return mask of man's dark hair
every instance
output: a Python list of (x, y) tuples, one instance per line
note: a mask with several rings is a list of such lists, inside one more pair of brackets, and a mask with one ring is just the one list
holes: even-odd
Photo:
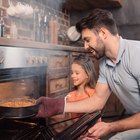
[(108, 29), (109, 30), (111, 34), (116, 35), (118, 32), (116, 24), (112, 14), (110, 11), (101, 9), (94, 9), (88, 16), (83, 18), (76, 24), (76, 28), (79, 33), (81, 33), (83, 29), (89, 28), (87, 29), (93, 29), (98, 32), (102, 26), (103, 27), (104, 27)]

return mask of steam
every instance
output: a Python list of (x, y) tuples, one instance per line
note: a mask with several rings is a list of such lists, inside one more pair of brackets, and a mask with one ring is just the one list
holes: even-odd
[(33, 91), (35, 90), (35, 86), (32, 80), (32, 79), (23, 79), (19, 80), (8, 82), (0, 83), (0, 100), (6, 101), (4, 100), (10, 100), (16, 98), (30, 98), (32, 97), (32, 93), (36, 93)]

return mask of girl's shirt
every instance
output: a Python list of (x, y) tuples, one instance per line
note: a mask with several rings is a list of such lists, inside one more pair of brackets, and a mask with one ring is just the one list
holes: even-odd
[[(82, 94), (78, 94), (76, 90), (73, 91), (68, 94), (66, 99), (68, 102), (79, 101), (90, 97), (94, 94), (95, 90), (96, 89), (90, 89), (86, 92), (88, 93)], [(80, 116), (84, 114), (82, 113), (71, 113), (71, 118), (81, 117)]]

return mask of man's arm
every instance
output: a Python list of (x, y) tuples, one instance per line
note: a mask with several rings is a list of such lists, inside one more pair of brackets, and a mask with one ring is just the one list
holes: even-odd
[(67, 102), (65, 108), (64, 112), (69, 112), (84, 113), (89, 113), (95, 111), (101, 110), (104, 106), (111, 93), (109, 86), (107, 84), (97, 83), (95, 89), (95, 93), (91, 97), (84, 100), (79, 101), (75, 102)]
[(132, 116), (118, 121), (110, 123), (110, 128), (111, 132), (117, 132), (131, 129), (135, 129), (140, 128), (140, 113), (138, 113)]
[(92, 138), (96, 138), (97, 139), (107, 135), (111, 133), (112, 132), (119, 132), (131, 129), (139, 129), (140, 127), (140, 113), (138, 113), (132, 116), (118, 121), (106, 123), (105, 122), (101, 122), (97, 123), (92, 127), (88, 130), (88, 136)]
[(105, 84), (97, 83), (95, 90), (95, 92), (92, 97), (86, 99), (81, 101), (73, 102), (66, 102), (65, 97), (52, 98), (46, 97), (40, 97), (37, 101), (36, 103), (39, 105), (38, 113), (37, 113), (36, 117), (50, 117), (55, 115), (64, 113), (65, 112), (70, 112), (83, 113), (87, 113), (96, 111), (101, 110), (104, 106), (110, 94), (111, 93), (109, 88), (107, 84)]

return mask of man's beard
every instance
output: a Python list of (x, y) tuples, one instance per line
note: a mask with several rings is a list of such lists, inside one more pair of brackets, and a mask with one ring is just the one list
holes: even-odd
[[(105, 47), (101, 39), (99, 37), (97, 40), (97, 45), (93, 47), (95, 48), (100, 48), (98, 50), (94, 49), (91, 47), (90, 46), (90, 50), (93, 56), (98, 60), (104, 57), (105, 55)], [(99, 47), (97, 47), (97, 46), (98, 46)]]
[(91, 52), (92, 56), (98, 60), (104, 57), (105, 55), (105, 51), (103, 50), (98, 51), (94, 49), (91, 47), (90, 46), (88, 50)]

